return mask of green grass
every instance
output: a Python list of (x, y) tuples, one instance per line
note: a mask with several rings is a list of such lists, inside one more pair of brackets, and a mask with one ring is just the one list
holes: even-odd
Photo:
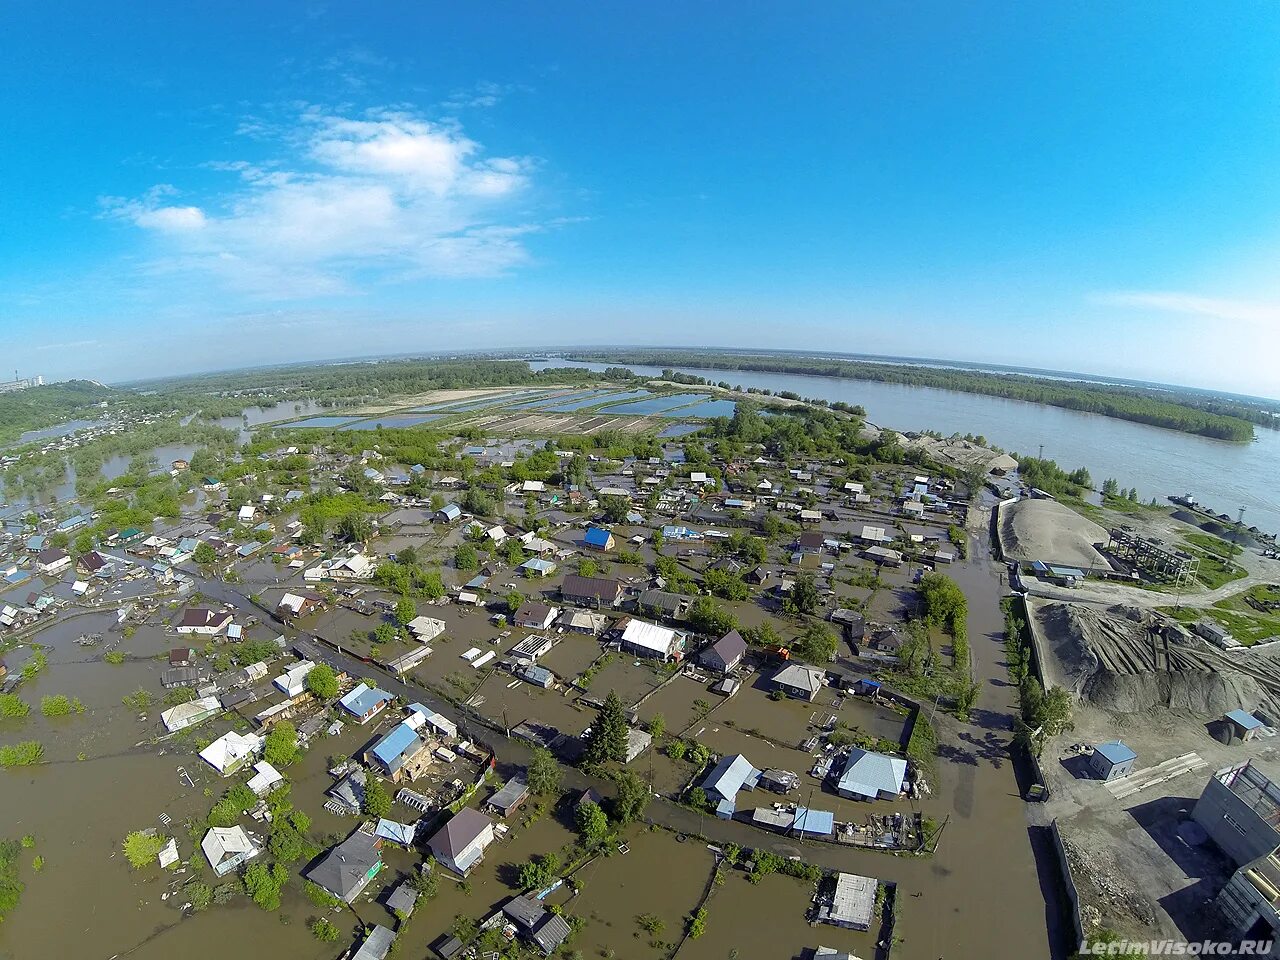
[(1228, 542), (1216, 536), (1201, 532), (1189, 532), (1182, 534), (1183, 539), (1189, 543), (1203, 550), (1221, 557), (1230, 558), (1234, 555), (1236, 548)]
[(1258, 585), (1245, 592), (1217, 602), (1209, 608), (1184, 607), (1177, 610), (1166, 608), (1161, 611), (1185, 624), (1192, 624), (1205, 617), (1215, 620), (1228, 629), (1237, 641), (1246, 646), (1280, 636), (1280, 611), (1269, 613), (1259, 612), (1248, 605), (1246, 597), (1275, 602), (1280, 601), (1280, 589), (1265, 585)]

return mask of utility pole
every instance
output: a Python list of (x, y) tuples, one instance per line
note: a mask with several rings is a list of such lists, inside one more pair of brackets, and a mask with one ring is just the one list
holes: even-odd
[(1236, 526), (1236, 539), (1233, 546), (1232, 555), (1233, 559), (1242, 549), (1242, 545), (1241, 541), (1243, 529), (1243, 517), (1246, 510), (1246, 506), (1240, 506)]
[(1038, 459), (1043, 460), (1043, 452), (1044, 446), (1042, 442), (1039, 446), (1039, 450)]

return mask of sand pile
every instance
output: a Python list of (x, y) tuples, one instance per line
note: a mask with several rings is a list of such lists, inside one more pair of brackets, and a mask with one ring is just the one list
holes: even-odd
[(1087, 570), (1091, 568), (1109, 568), (1109, 564), (1093, 545), (1107, 542), (1108, 534), (1102, 527), (1056, 501), (1026, 499), (1003, 506), (1000, 532), (1006, 558), (1024, 563), (1039, 560), (1049, 564), (1077, 567)]
[(1054, 603), (1038, 607), (1035, 617), (1041, 635), (1049, 647), (1060, 682), (1079, 697), (1114, 713), (1138, 713), (1161, 707), (1199, 717), (1214, 716), (1243, 705), (1254, 706), (1269, 702), (1271, 692), (1249, 674), (1247, 661), (1238, 670), (1225, 663), (1222, 654), (1168, 624), (1166, 620), (1134, 607), (1117, 605), (1104, 610), (1076, 604)]

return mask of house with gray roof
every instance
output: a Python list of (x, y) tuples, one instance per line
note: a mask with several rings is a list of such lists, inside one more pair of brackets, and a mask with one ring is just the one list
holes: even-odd
[(382, 840), (375, 835), (373, 827), (369, 824), (363, 824), (346, 839), (332, 848), (313, 866), (303, 871), (303, 876), (346, 903), (351, 904), (383, 867), (381, 855)]

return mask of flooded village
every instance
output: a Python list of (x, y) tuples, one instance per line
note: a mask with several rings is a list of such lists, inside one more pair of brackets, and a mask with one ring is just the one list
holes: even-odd
[[(973, 439), (899, 435), (867, 426), (858, 411), (757, 396), (721, 386), (594, 378), (556, 382), (554, 369), (523, 385), (440, 389), (373, 405), (281, 407), (279, 416), (175, 419), (156, 449), (116, 452), (129, 420), (11, 448), (0, 557), (1, 957), (341, 957), (896, 958), (1069, 956), (1085, 937), (1256, 933), (1261, 883), (1280, 836), (1223, 853), (1200, 788), (1280, 796), (1248, 760), (1269, 761), (1279, 693), (1266, 649), (1279, 565), (1260, 541), (1233, 550), (1192, 511), (1182, 518), (1113, 501), (1070, 510), (1012, 458)], [(1197, 565), (1151, 566), (1129, 541), (1159, 533)], [(1236, 913), (1210, 907), (1229, 885)], [(87, 482), (85, 465), (110, 461), (121, 461)]]

